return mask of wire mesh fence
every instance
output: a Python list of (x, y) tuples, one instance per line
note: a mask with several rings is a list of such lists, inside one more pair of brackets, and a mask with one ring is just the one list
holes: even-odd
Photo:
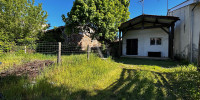
[[(109, 56), (106, 49), (103, 50), (101, 46), (90, 47), (89, 45), (84, 45), (86, 46), (72, 44), (66, 43), (60, 43), (60, 51), (59, 48), (59, 42), (39, 42), (35, 44), (23, 45), (14, 45), (10, 46), (10, 49), (6, 51), (6, 50), (1, 49), (2, 52), (0, 52), (0, 57), (5, 58), (4, 60), (2, 59), (0, 59), (1, 60), (4, 62), (0, 61), (0, 72), (3, 68), (3, 70), (6, 70), (11, 68), (17, 64), (22, 64), (30, 62), (32, 58), (27, 57), (30, 53), (30, 55), (39, 54), (49, 55), (53, 57), (50, 57), (55, 60), (53, 61), (58, 63), (56, 64), (61, 64), (62, 62), (62, 56), (75, 55), (85, 54), (85, 57), (89, 60), (90, 57), (89, 57), (91, 53), (97, 55), (102, 58), (106, 57), (110, 57)], [(11, 59), (11, 61), (7, 61), (5, 56), (8, 56), (9, 53), (10, 58), (11, 58), (19, 56), (18, 58), (20, 59), (16, 60)], [(44, 60), (46, 59), (44, 58), (43, 58)]]
[[(195, 70), (197, 69), (194, 67), (175, 67), (167, 68), (168, 64), (164, 62), (158, 61), (152, 65), (145, 64), (147, 65), (142, 66), (142, 64), (148, 63), (152, 64), (153, 61), (149, 60), (148, 61), (143, 59), (137, 60), (136, 64), (131, 65), (133, 60), (127, 59), (120, 59), (119, 63), (113, 62), (109, 60), (104, 60), (96, 58), (91, 57), (92, 61), (87, 61), (86, 58), (88, 53), (93, 53), (104, 56), (108, 53), (102, 47), (78, 46), (70, 44), (65, 43), (61, 43), (61, 53), (62, 57), (74, 54), (71, 57), (67, 58), (63, 66), (62, 65), (54, 68), (51, 67), (54, 62), (46, 60), (44, 61), (31, 61), (29, 60), (22, 64), (18, 65), (13, 64), (10, 66), (14, 67), (4, 70), (0, 70), (0, 100), (3, 99), (23, 98), (24, 99), (68, 99), (78, 100), (83, 99), (100, 99), (104, 98), (108, 100), (113, 99), (136, 99), (140, 100), (153, 99), (167, 99), (171, 100), (182, 99), (199, 99), (200, 83), (199, 79), (200, 75)], [(39, 53), (47, 55), (53, 55), (52, 57), (58, 58), (57, 57), (59, 49), (59, 42), (43, 42), (32, 45), (21, 45), (13, 46), (10, 52), (26, 53), (25, 59), (28, 59), (29, 54)], [(72, 88), (66, 86), (71, 86), (77, 88), (76, 85), (81, 85), (83, 89), (87, 88), (94, 89), (95, 95), (89, 95), (91, 91), (89, 90), (81, 90), (77, 92), (70, 90)], [(34, 76), (44, 75), (41, 73), (45, 73), (45, 78), (36, 80)], [(106, 84), (102, 90), (95, 90), (99, 86), (98, 84), (102, 85)], [(162, 67), (160, 68), (157, 63), (161, 63)], [(12, 76), (6, 76), (13, 73), (15, 74)], [(46, 73), (42, 70), (47, 68)], [(64, 67), (69, 65), (73, 67)], [(112, 79), (117, 76), (119, 78)], [(126, 66), (121, 64), (122, 63), (126, 64)], [(25, 60), (20, 58), (15, 58), (18, 59)], [(30, 76), (33, 79), (29, 79)], [(112, 67), (117, 66), (119, 67)]]
[[(31, 54), (38, 53), (48, 55), (52, 55), (57, 56), (54, 58), (57, 58), (57, 63), (61, 63), (61, 56), (68, 55), (75, 55), (86, 54), (88, 60), (89, 58), (90, 53), (96, 54), (97, 55), (102, 58), (106, 58), (110, 56), (108, 52), (109, 49), (105, 48), (103, 50), (103, 47), (99, 46), (82, 45), (78, 45), (74, 43), (68, 43), (54, 42), (38, 42), (38, 43), (26, 45), (21, 44), (15, 45), (10, 46), (10, 49), (8, 50), (1, 49), (2, 53), (1, 51), (0, 54), (7, 53), (24, 54)], [(60, 43), (60, 51), (59, 48), (59, 43)]]
[[(4, 49), (0, 48), (0, 53), (13, 52), (30, 53), (34, 53), (51, 54), (58, 54), (59, 44), (59, 42), (39, 42), (35, 44), (23, 45), (24, 44), (18, 45), (14, 45), (10, 47), (9, 51), (5, 51)], [(78, 45), (66, 43), (61, 43), (61, 53), (62, 55), (79, 54), (86, 54), (88, 51), (88, 46), (89, 46), (89, 51), (93, 53), (105, 53), (104, 55), (106, 56), (107, 54), (106, 49), (102, 50), (104, 49), (100, 46), (95, 46), (85, 45), (84, 46), (82, 45)]]

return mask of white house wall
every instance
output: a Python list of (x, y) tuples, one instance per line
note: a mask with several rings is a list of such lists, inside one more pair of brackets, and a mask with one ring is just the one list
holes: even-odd
[[(181, 19), (175, 23), (175, 27), (174, 48), (174, 56), (184, 59), (187, 59), (191, 61), (195, 61), (197, 60), (198, 52), (199, 35), (200, 33), (200, 4), (197, 5), (193, 12), (192, 11), (193, 7), (194, 9), (195, 4), (191, 4), (193, 5), (190, 5), (177, 9), (173, 11), (169, 12), (169, 15), (178, 17)], [(194, 18), (193, 16), (192, 12), (193, 14), (194, 12)]]
[[(148, 56), (148, 52), (161, 52), (161, 56), (164, 57), (168, 57), (168, 34), (161, 29), (159, 28), (155, 28), (153, 29), (137, 30), (128, 31), (124, 36), (123, 34), (123, 42), (122, 46), (123, 46), (122, 52), (123, 56), (127, 56), (126, 53), (126, 44), (127, 46), (126, 40), (129, 39), (138, 39), (138, 55), (136, 56)], [(160, 45), (150, 45), (150, 38), (161, 38), (162, 40), (162, 44)]]
[(174, 41), (174, 55), (185, 59), (189, 59), (190, 45), (190, 21), (189, 6), (184, 6), (186, 7), (181, 8), (169, 13), (172, 16), (176, 16), (180, 18), (180, 20), (175, 23)]
[[(199, 41), (200, 27), (200, 4), (197, 6), (196, 7), (194, 10), (194, 16), (193, 31), (193, 42), (192, 40), (193, 46), (193, 61), (196, 61), (198, 56), (198, 45)], [(194, 5), (195, 4), (191, 5), (190, 9), (192, 10), (194, 6)]]

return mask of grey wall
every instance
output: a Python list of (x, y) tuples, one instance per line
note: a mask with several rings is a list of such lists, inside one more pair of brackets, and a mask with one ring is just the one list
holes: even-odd
[(200, 31), (200, 4), (192, 11), (193, 7), (194, 9), (195, 4), (192, 4), (178, 9), (173, 11), (169, 12), (169, 15), (179, 17), (180, 19), (180, 21), (176, 22), (175, 26), (175, 30), (174, 47), (174, 55), (179, 58), (184, 59), (195, 62), (197, 60), (198, 52), (199, 35)]

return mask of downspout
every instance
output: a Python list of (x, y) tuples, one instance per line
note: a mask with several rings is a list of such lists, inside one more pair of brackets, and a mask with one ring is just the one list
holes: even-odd
[(190, 62), (194, 61), (193, 60), (193, 25), (194, 13), (192, 9), (191, 13), (190, 24), (191, 24), (190, 27)]

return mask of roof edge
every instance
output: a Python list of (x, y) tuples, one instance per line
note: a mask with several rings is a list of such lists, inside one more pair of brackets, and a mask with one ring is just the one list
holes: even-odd
[(200, 1), (198, 0), (187, 0), (175, 6), (170, 9), (169, 8), (169, 12), (171, 12), (175, 10), (179, 9), (192, 4), (197, 3)]
[(152, 15), (145, 14), (138, 16), (127, 21), (123, 23), (121, 23), (121, 24), (118, 28), (118, 29), (122, 28), (120, 27), (127, 23), (131, 23), (130, 22), (135, 20), (141, 17), (159, 17), (157, 18), (162, 17), (162, 19), (164, 19), (168, 18), (176, 20), (180, 20), (179, 17), (173, 16), (168, 16), (156, 15)]

